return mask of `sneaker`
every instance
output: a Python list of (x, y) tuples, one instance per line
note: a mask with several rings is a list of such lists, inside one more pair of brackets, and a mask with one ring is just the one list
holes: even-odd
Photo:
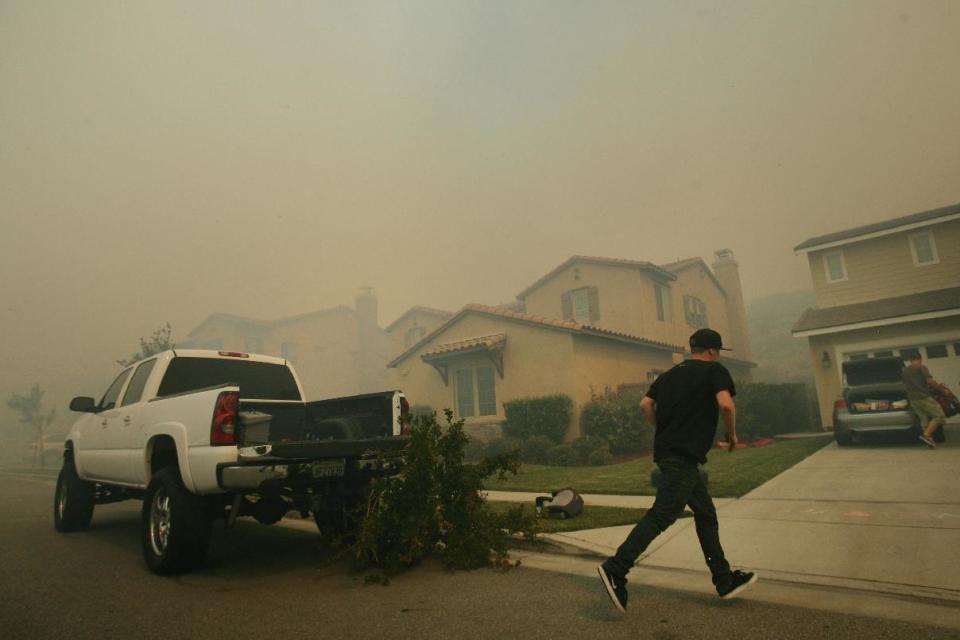
[(729, 599), (734, 597), (742, 591), (757, 581), (757, 574), (750, 572), (745, 572), (738, 570), (734, 570), (731, 574), (729, 581), (722, 586), (717, 587), (718, 593), (722, 599)]
[(626, 580), (623, 578), (618, 578), (609, 572), (601, 565), (597, 570), (606, 592), (617, 609), (622, 613), (626, 612), (627, 599)]
[(936, 443), (929, 437), (924, 434), (919, 436), (919, 439), (931, 449), (936, 449)]

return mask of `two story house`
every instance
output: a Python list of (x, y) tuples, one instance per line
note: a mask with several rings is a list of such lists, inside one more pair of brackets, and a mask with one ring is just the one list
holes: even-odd
[(956, 390), (960, 374), (960, 203), (811, 238), (798, 245), (794, 250), (807, 255), (814, 288), (816, 307), (806, 310), (793, 328), (793, 336), (808, 339), (810, 355), (813, 365), (822, 424), (831, 425), (833, 403), (842, 391), (841, 367), (844, 361), (896, 355), (905, 358), (911, 353), (919, 352), (935, 378)]
[[(505, 417), (503, 403), (513, 399), (563, 393), (573, 399), (574, 411), (566, 438), (578, 437), (581, 407), (594, 395), (628, 386), (645, 386), (687, 354), (687, 338), (697, 328), (708, 326), (719, 330), (733, 350), (723, 361), (738, 379), (749, 379), (752, 366), (737, 264), (729, 250), (718, 252), (713, 271), (699, 257), (661, 266), (642, 261), (580, 256), (571, 257), (518, 294), (516, 303), (500, 306), (468, 305), (419, 337), (389, 362), (396, 386), (403, 389), (413, 404), (427, 405), (439, 411), (450, 406), (457, 417), (464, 418), (473, 436), (494, 437)], [(404, 335), (422, 322), (437, 322), (436, 317), (411, 321), (415, 308), (390, 325)]]
[(390, 339), (378, 325), (378, 301), (372, 290), (364, 289), (355, 297), (355, 307), (343, 305), (294, 316), (263, 320), (222, 313), (213, 313), (193, 329), (185, 339), (176, 344), (182, 348), (197, 348), (249, 352), (278, 356), (290, 361), (296, 369), (308, 399), (329, 398), (383, 390), (389, 386), (386, 365), (390, 355)]

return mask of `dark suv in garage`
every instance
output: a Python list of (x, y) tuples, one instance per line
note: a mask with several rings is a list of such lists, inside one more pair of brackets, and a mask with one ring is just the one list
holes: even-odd
[[(903, 433), (918, 436), (923, 432), (918, 418), (911, 408), (901, 376), (905, 363), (898, 357), (881, 357), (845, 362), (842, 366), (844, 388), (841, 398), (834, 402), (833, 421), (835, 440), (840, 447), (850, 445), (855, 438), (860, 439), (873, 435)], [(934, 441), (944, 442), (943, 426), (934, 433)]]

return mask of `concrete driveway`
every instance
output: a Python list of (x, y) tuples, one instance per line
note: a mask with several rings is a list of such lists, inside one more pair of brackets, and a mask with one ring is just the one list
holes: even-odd
[[(721, 539), (733, 566), (758, 570), (766, 578), (960, 601), (960, 428), (950, 427), (946, 443), (934, 451), (911, 443), (854, 446), (845, 448), (830, 445), (735, 502), (720, 507)], [(699, 570), (705, 569), (692, 523), (682, 523), (682, 529), (654, 548), (640, 561), (644, 565)]]

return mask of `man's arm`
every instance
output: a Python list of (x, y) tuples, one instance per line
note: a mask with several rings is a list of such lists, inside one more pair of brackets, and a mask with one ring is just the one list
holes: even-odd
[(736, 431), (736, 412), (733, 398), (728, 390), (717, 391), (716, 398), (718, 403), (720, 414), (726, 428), (729, 447), (728, 451), (732, 452), (738, 442)]
[(640, 407), (646, 419), (647, 424), (656, 429), (656, 420), (655, 401), (650, 396), (644, 396), (640, 403)]

